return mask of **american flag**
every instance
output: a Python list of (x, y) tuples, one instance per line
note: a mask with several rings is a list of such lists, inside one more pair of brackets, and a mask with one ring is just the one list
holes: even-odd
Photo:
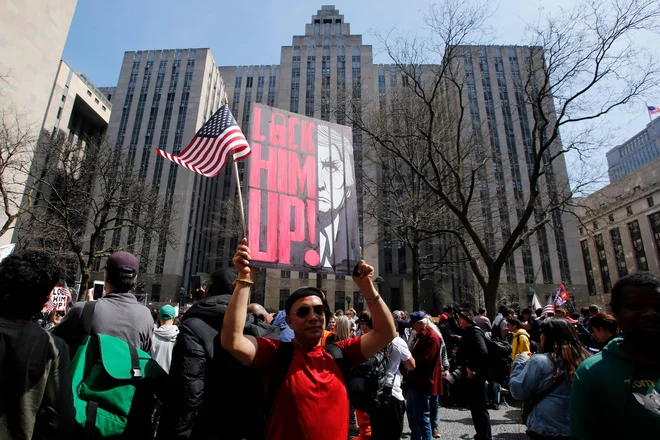
[(554, 316), (555, 311), (555, 307), (552, 296), (550, 296), (547, 301), (547, 305), (543, 308), (542, 313), (543, 316), (547, 316), (548, 313), (552, 313)]
[(207, 177), (215, 177), (227, 163), (229, 153), (233, 153), (235, 162), (250, 155), (251, 150), (245, 137), (233, 116), (227, 104), (225, 104), (205, 123), (178, 157), (157, 148), (158, 154), (190, 170)]
[(656, 114), (660, 113), (660, 107), (656, 106), (647, 106), (647, 107), (649, 114)]
[(52, 292), (51, 292), (48, 298), (48, 301), (46, 305), (46, 309), (48, 313), (52, 312), (55, 309), (56, 305), (52, 300)]

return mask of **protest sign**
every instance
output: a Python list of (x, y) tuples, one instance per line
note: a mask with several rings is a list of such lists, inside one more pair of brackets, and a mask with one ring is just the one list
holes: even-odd
[(63, 292), (63, 288), (60, 286), (58, 286), (53, 289), (52, 294), (51, 300), (55, 305), (55, 311), (60, 312), (65, 312), (67, 304), (68, 296)]
[(248, 169), (248, 215), (247, 236), (252, 258), (251, 262), (257, 266), (281, 269), (345, 275), (350, 274), (360, 257), (357, 199), (351, 128), (261, 105), (255, 103), (250, 132), (252, 152)]

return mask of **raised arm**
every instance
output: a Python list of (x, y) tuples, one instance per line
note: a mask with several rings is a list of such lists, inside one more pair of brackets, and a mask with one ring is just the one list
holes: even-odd
[(397, 335), (392, 315), (384, 301), (377, 292), (372, 279), (374, 272), (374, 268), (368, 265), (363, 261), (358, 262), (358, 276), (353, 276), (353, 279), (364, 298), (372, 317), (373, 325), (373, 330), (361, 337), (361, 343), (360, 347), (362, 355), (368, 360), (379, 351), (386, 347)]
[(221, 341), (222, 347), (235, 357), (242, 364), (246, 366), (252, 365), (256, 356), (258, 344), (255, 338), (251, 336), (247, 336), (243, 334), (252, 282), (252, 273), (249, 266), (250, 252), (245, 239), (243, 239), (240, 244), (233, 260), (234, 265), (238, 272), (238, 276), (235, 288), (225, 314), (221, 335)]

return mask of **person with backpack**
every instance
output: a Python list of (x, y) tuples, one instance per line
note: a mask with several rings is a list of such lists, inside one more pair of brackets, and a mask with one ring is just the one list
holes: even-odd
[(407, 383), (408, 390), (407, 399), (408, 406), (407, 411), (409, 425), (411, 429), (411, 439), (416, 440), (431, 440), (433, 436), (431, 418), (431, 397), (442, 395), (442, 362), (440, 357), (441, 343), (441, 336), (433, 330), (426, 319), (426, 314), (420, 310), (410, 314), (410, 321), (415, 334), (412, 345), (412, 355), (415, 360), (415, 369), (408, 374)]
[[(112, 254), (107, 260), (104, 273), (105, 289), (106, 295), (96, 301), (91, 322), (91, 333), (113, 336), (122, 340), (134, 347), (150, 353), (152, 348), (154, 321), (148, 308), (138, 303), (137, 299), (132, 292), (135, 288), (139, 267), (139, 260), (129, 252), (119, 251)], [(53, 334), (62, 338), (68, 343), (73, 356), (80, 342), (83, 310), (86, 302), (77, 302), (53, 330)]]
[(533, 355), (528, 351), (518, 354), (514, 362), (509, 383), (509, 391), (514, 399), (526, 401), (523, 407), (523, 421), (528, 427), (527, 435), (533, 440), (544, 440), (549, 439), (570, 440), (569, 411), (568, 413), (571, 385), (577, 367), (590, 356), (580, 342), (574, 328), (566, 319), (554, 317), (545, 319), (541, 325), (541, 353)]
[(466, 401), (470, 409), (476, 432), (475, 440), (492, 440), (490, 418), (484, 396), (485, 383), (488, 378), (489, 362), (489, 353), (484, 332), (477, 326), (473, 319), (472, 312), (468, 309), (457, 311), (459, 323), (463, 330), (463, 336), (457, 352), (457, 363), (461, 369), (460, 376), (463, 382), (462, 386)]
[(530, 337), (526, 330), (522, 329), (522, 323), (518, 319), (514, 318), (509, 318), (507, 321), (508, 326), (508, 330), (513, 336), (511, 357), (512, 361), (514, 360), (517, 355), (526, 352), (531, 352)]
[(0, 262), (0, 438), (4, 440), (66, 438), (72, 434), (75, 414), (73, 403), (69, 354), (66, 342), (52, 335), (31, 320), (47, 302), (51, 292), (58, 282), (60, 275), (56, 259), (43, 251), (23, 251), (11, 254)]
[(74, 405), (76, 409), (75, 436), (126, 439), (152, 437), (152, 418), (155, 402), (154, 394), (156, 386), (166, 373), (151, 356), (153, 329), (153, 320), (148, 308), (138, 303), (136, 297), (130, 292), (134, 290), (139, 269), (138, 259), (127, 251), (114, 252), (107, 260), (104, 275), (106, 296), (95, 301), (78, 302), (52, 331), (65, 340), (74, 353), (71, 364)]
[(374, 439), (381, 440), (399, 440), (402, 434), (404, 425), (404, 417), (406, 409), (406, 405), (401, 386), (402, 382), (402, 375), (400, 369), (401, 364), (409, 371), (415, 370), (415, 361), (410, 352), (407, 343), (398, 335), (389, 345), (387, 349), (388, 357), (385, 381), (380, 405), (377, 410), (373, 412), (371, 416), (372, 424), (372, 435)]
[[(250, 267), (250, 250), (243, 238), (233, 260), (238, 273), (233, 294), (227, 309), (221, 334), (222, 346), (242, 364), (262, 373), (268, 378), (267, 401), (269, 407), (265, 439), (270, 440), (298, 439), (335, 440), (348, 438), (348, 426), (349, 398), (339, 362), (343, 364), (345, 371), (363, 363), (387, 346), (397, 334), (390, 312), (373, 284), (374, 269), (363, 261), (359, 262), (354, 271), (353, 279), (360, 291), (372, 315), (373, 330), (361, 337), (349, 339), (324, 347), (320, 345), (329, 311), (322, 291), (313, 287), (302, 287), (293, 292), (285, 301), (286, 320), (294, 332), (294, 341), (288, 344), (279, 341), (245, 335), (243, 331), (248, 302), (253, 281), (254, 269)], [(324, 423), (318, 423), (321, 415)]]

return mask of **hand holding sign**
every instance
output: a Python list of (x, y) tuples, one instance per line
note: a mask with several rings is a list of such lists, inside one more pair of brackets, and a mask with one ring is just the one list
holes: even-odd
[(352, 279), (361, 290), (370, 288), (372, 284), (372, 279), (374, 272), (374, 268), (366, 263), (364, 260), (360, 260), (354, 269)]

